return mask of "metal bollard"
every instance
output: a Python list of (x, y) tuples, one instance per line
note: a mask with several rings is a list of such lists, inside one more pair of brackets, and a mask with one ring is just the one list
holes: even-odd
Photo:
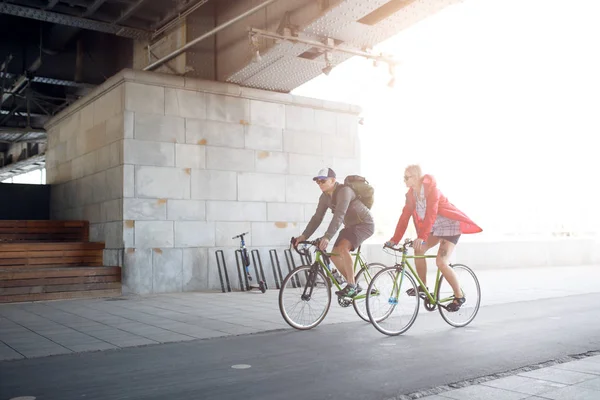
[[(231, 293), (231, 287), (225, 260), (223, 250), (217, 250), (215, 253), (215, 258), (216, 256), (218, 270), (222, 292), (226, 293), (225, 286), (223, 279), (224, 274), (227, 287), (227, 291)], [(220, 254), (220, 259), (219, 257)]]

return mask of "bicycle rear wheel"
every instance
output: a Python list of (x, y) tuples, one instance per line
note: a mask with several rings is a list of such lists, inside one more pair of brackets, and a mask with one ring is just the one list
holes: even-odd
[[(325, 317), (330, 307), (331, 301), (331, 288), (330, 283), (322, 271), (320, 265), (314, 266), (303, 265), (295, 269), (286, 277), (282, 283), (279, 295), (279, 305), (280, 311), (285, 321), (295, 329), (304, 330), (310, 329), (316, 327)], [(299, 285), (293, 283), (300, 281)]]
[(366, 269), (361, 269), (356, 275), (355, 280), (356, 284), (360, 284), (363, 290), (357, 297), (353, 299), (353, 307), (360, 318), (367, 322), (370, 322), (367, 312), (366, 305), (366, 293), (371, 282), (377, 273), (386, 268), (385, 264), (379, 263), (371, 263), (366, 265)]
[[(453, 264), (451, 266), (456, 274), (466, 300), (457, 312), (450, 312), (442, 306), (438, 307), (440, 314), (445, 321), (452, 326), (457, 327), (464, 327), (473, 321), (479, 309), (481, 300), (481, 294), (479, 282), (474, 272), (468, 266), (461, 264)], [(449, 305), (452, 301), (454, 294), (452, 288), (445, 279), (441, 276), (437, 294), (437, 298), (440, 303), (445, 306)]]
[(413, 277), (399, 266), (393, 266), (380, 271), (374, 278), (369, 286), (366, 299), (366, 303), (367, 313), (370, 321), (377, 330), (384, 334), (392, 336), (401, 334), (408, 330), (416, 320), (418, 313), (420, 300), (419, 296), (408, 296), (407, 291), (412, 288), (417, 292), (418, 287)]

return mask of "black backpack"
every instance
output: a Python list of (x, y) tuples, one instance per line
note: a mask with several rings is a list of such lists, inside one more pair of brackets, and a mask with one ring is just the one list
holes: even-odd
[[(353, 189), (358, 200), (360, 200), (368, 209), (372, 208), (374, 201), (374, 189), (364, 177), (357, 175), (348, 175), (344, 181), (343, 186), (347, 186)], [(332, 200), (332, 204), (335, 205), (335, 195), (339, 189), (338, 187), (334, 193)]]

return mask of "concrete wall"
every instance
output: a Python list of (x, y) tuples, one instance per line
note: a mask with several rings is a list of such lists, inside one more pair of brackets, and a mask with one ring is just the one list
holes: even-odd
[(107, 259), (104, 261), (110, 265), (120, 265), (118, 254), (123, 248), (123, 225), (122, 208), (124, 167), (123, 162), (123, 141), (126, 129), (131, 132), (131, 115), (124, 112), (124, 82), (117, 80), (111, 80), (100, 86), (88, 97), (78, 102), (49, 122), (47, 126), (48, 134), (48, 148), (46, 154), (46, 183), (52, 185), (50, 211), (51, 219), (86, 220), (90, 221), (90, 241), (105, 241)]
[(108, 81), (88, 98), (77, 103), (49, 123), (48, 183), (55, 185), (52, 198), (53, 218), (90, 219), (93, 240), (106, 241), (105, 263), (123, 265), (125, 291), (148, 293), (200, 290), (219, 287), (214, 251), (225, 249), (231, 277), (237, 287), (233, 252), (237, 243), (230, 237), (249, 230), (248, 245), (260, 249), (267, 272), (270, 268), (267, 250), (287, 245), (291, 236), (299, 234), (314, 211), (320, 191), (311, 179), (322, 166), (332, 166), (340, 176), (359, 172), (357, 127), (358, 109), (352, 106), (245, 88), (233, 85), (166, 75), (126, 70)]

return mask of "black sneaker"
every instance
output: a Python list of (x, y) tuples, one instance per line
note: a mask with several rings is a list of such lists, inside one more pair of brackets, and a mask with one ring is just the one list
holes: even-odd
[(336, 295), (340, 297), (347, 297), (352, 298), (362, 291), (362, 288), (358, 285), (351, 286), (350, 284), (347, 284), (343, 289), (335, 292)]
[(452, 302), (445, 308), (450, 312), (457, 312), (466, 301), (466, 299), (464, 296), (460, 298), (454, 298), (453, 302)]

